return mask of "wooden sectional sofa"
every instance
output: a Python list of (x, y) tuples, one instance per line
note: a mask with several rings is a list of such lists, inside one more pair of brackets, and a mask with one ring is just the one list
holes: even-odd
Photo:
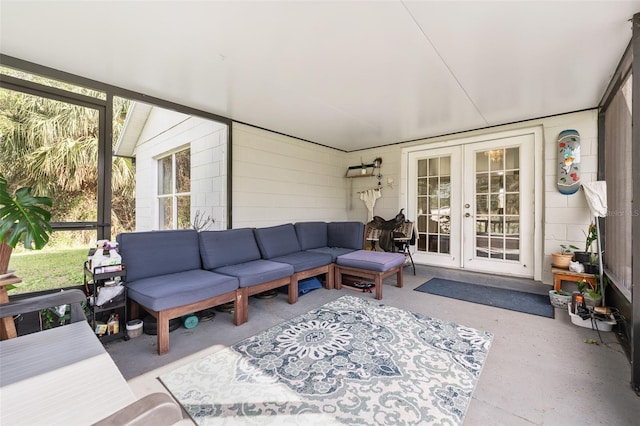
[(137, 318), (140, 306), (157, 320), (158, 353), (163, 354), (169, 351), (169, 320), (228, 302), (234, 302), (234, 323), (239, 326), (248, 320), (248, 296), (288, 285), (289, 303), (296, 303), (298, 296), (298, 280), (324, 274), (326, 288), (333, 288), (334, 266), (337, 256), (362, 249), (363, 245), (364, 224), (360, 222), (302, 222), (255, 229), (250, 228), (197, 232), (193, 230), (158, 231), (124, 233), (117, 236), (120, 252), (127, 271), (126, 282), (131, 308), (131, 318)]

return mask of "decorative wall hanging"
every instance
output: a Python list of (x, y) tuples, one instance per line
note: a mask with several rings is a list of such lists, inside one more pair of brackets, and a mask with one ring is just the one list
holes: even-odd
[(580, 138), (579, 134), (576, 130), (571, 129), (560, 132), (558, 139), (558, 181), (557, 185), (560, 193), (567, 195), (576, 193), (580, 187), (580, 165), (581, 161), (580, 148)]

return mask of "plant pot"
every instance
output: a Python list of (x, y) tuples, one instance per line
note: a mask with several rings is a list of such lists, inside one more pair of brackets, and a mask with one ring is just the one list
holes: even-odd
[(601, 306), (602, 302), (602, 296), (600, 295), (596, 296), (598, 297), (593, 297), (588, 293), (584, 293), (583, 296), (586, 305), (593, 307), (600, 306)]
[(551, 304), (553, 307), (561, 309), (567, 309), (567, 305), (570, 304), (572, 296), (570, 293), (560, 290), (561, 291), (551, 290), (549, 292), (549, 296)]
[(581, 252), (576, 251), (574, 254), (575, 261), (583, 264), (588, 263), (590, 263), (591, 253), (589, 252)]
[(0, 274), (3, 274), (7, 273), (13, 248), (4, 242), (0, 242)]
[(552, 253), (552, 263), (553, 267), (561, 269), (569, 269), (569, 266), (572, 259), (572, 254)]
[(599, 268), (597, 264), (583, 263), (585, 271), (585, 273), (592, 274), (599, 274)]

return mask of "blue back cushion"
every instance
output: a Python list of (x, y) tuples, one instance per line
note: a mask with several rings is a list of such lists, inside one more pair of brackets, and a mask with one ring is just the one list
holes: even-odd
[(328, 224), (328, 246), (332, 247), (351, 248), (349, 249), (359, 250), (363, 248), (364, 228), (364, 224), (360, 222), (332, 222)]
[(254, 236), (253, 230), (248, 228), (237, 229), (214, 231), (204, 231), (199, 233), (200, 247), (200, 252), (204, 269), (212, 270), (220, 267), (238, 264), (260, 259), (260, 252)]
[(270, 259), (276, 257), (282, 256), (301, 251), (300, 247), (293, 224), (285, 224), (283, 225), (255, 229), (254, 232), (261, 254), (264, 259)]
[(327, 247), (327, 223), (323, 222), (299, 222), (295, 224), (295, 228), (297, 236), (301, 249), (304, 250), (323, 247)]
[(133, 281), (144, 278), (186, 271), (201, 268), (198, 240), (198, 233), (194, 230), (170, 230), (164, 231), (135, 232), (119, 234), (117, 238), (120, 253), (127, 270), (127, 281)]

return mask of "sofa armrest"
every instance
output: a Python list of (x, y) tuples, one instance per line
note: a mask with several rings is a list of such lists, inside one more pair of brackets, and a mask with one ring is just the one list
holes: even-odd
[(56, 306), (69, 304), (71, 305), (70, 318), (71, 323), (87, 320), (80, 302), (86, 301), (86, 295), (81, 290), (75, 289), (72, 289), (45, 295), (32, 297), (20, 300), (9, 301), (9, 303), (0, 305), (0, 318), (9, 317), (13, 317), (17, 315), (40, 310)]
[(183, 419), (181, 409), (167, 394), (156, 392), (148, 395), (130, 404), (118, 411), (94, 424), (94, 426), (140, 426), (151, 425), (158, 426), (173, 425), (179, 422)]

